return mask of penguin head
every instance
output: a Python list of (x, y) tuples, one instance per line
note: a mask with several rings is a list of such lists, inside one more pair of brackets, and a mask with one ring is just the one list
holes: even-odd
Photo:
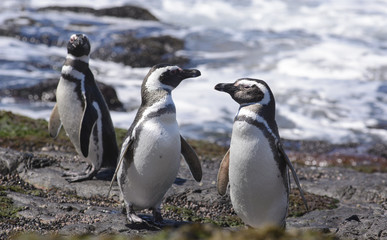
[(262, 80), (249, 78), (242, 78), (232, 83), (220, 83), (215, 86), (215, 90), (222, 91), (228, 93), (235, 101), (241, 105), (245, 105), (256, 104), (265, 105), (274, 104), (274, 97), (267, 83)]
[(72, 34), (70, 38), (68, 43), (67, 46), (68, 53), (76, 57), (88, 56), (90, 52), (91, 47), (88, 38), (85, 34)]
[(162, 89), (167, 91), (171, 91), (177, 87), (184, 79), (189, 78), (197, 77), (201, 75), (200, 71), (195, 69), (183, 69), (179, 67), (174, 65), (163, 64), (159, 64), (152, 67), (148, 73), (145, 79), (142, 87), (148, 90), (160, 90)]

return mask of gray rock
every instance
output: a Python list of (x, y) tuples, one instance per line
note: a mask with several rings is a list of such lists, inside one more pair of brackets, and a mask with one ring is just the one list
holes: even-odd
[[(48, 79), (41, 82), (35, 85), (13, 89), (0, 89), (0, 94), (4, 96), (14, 97), (18, 100), (38, 101), (49, 102), (56, 102), (56, 90), (59, 80), (59, 73), (57, 79)], [(114, 88), (111, 86), (98, 81), (96, 81), (97, 85), (101, 92), (104, 97), (109, 109), (117, 111), (125, 111), (122, 103), (118, 98), (117, 94)]]
[(340, 202), (338, 208), (330, 210), (316, 210), (308, 213), (301, 217), (287, 219), (287, 226), (290, 228), (307, 228), (318, 229), (330, 232), (341, 238), (358, 239), (386, 239), (387, 233), (387, 173), (379, 173), (367, 174), (344, 168), (333, 167), (331, 168), (299, 168), (299, 174), (306, 178), (300, 182), (305, 191), (319, 195), (324, 195), (338, 199)]
[(64, 12), (66, 11), (80, 13), (86, 13), (93, 14), (99, 16), (108, 16), (124, 18), (131, 18), (141, 20), (145, 20), (158, 21), (158, 19), (147, 10), (136, 6), (125, 5), (125, 6), (116, 7), (108, 8), (96, 9), (85, 7), (71, 7), (51, 6), (37, 9), (40, 11), (55, 11)]
[(376, 173), (370, 174), (358, 172), (351, 169), (334, 167), (324, 168), (319, 168), (305, 168), (299, 169), (300, 174), (306, 178), (301, 181), (305, 190), (318, 195), (324, 195), (338, 199), (343, 202), (354, 203), (365, 202), (376, 203), (387, 202), (387, 173)]
[(24, 154), (10, 149), (0, 148), (0, 173), (1, 175), (5, 175), (10, 173), (16, 170), (20, 164), (27, 160), (31, 157), (31, 154), (26, 153)]

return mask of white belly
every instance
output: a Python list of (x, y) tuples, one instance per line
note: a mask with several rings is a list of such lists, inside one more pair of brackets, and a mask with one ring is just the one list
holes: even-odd
[(258, 227), (267, 224), (282, 224), (282, 221), (286, 215), (288, 200), (287, 194), (281, 174), (271, 151), (269, 143), (261, 131), (256, 127), (244, 122), (239, 121), (234, 124), (231, 142), (230, 155), (229, 176), (231, 201), (238, 216), (248, 225), (254, 227)]
[[(78, 98), (78, 94), (75, 92), (76, 84), (65, 80), (61, 79), (58, 84), (56, 95), (59, 115), (64, 129), (71, 142), (72, 142), (78, 154), (82, 157), (83, 155), (80, 149), (80, 139), (79, 135), (80, 127), (83, 115), (83, 111), (81, 103)], [(98, 170), (101, 166), (102, 162), (102, 133), (101, 131), (97, 133), (97, 138), (94, 138), (93, 131), (90, 137), (89, 148), (89, 155), (85, 160), (94, 165)], [(94, 130), (95, 132), (97, 128), (101, 129), (102, 125), (102, 116), (99, 115)]]
[(59, 113), (62, 124), (70, 140), (74, 145), (78, 153), (80, 153), (79, 131), (80, 125), (81, 120), (83, 115), (83, 111), (81, 103), (78, 99), (78, 95), (75, 91), (76, 85), (75, 83), (71, 82), (61, 79), (59, 82), (56, 93), (57, 103)]
[[(179, 169), (180, 163), (181, 146), (179, 129), (176, 121), (175, 114), (164, 114), (160, 117), (151, 119), (144, 124), (138, 137), (134, 154), (134, 160), (130, 165), (124, 180), (120, 185), (125, 200), (133, 204), (136, 208), (141, 209), (153, 207), (157, 207), (161, 202), (163, 197), (174, 181), (177, 175)], [(121, 180), (122, 169), (123, 163), (118, 174), (118, 179)]]

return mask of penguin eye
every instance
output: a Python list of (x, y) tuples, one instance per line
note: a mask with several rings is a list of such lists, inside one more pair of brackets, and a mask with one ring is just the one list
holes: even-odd
[(174, 69), (170, 71), (172, 75), (173, 73), (173, 75), (177, 74), (178, 70), (176, 69)]
[(70, 41), (70, 43), (73, 43), (75, 41), (76, 37), (75, 36), (71, 36)]

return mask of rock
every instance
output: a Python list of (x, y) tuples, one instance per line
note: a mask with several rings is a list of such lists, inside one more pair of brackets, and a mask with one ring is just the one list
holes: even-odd
[(15, 171), (19, 166), (20, 165), (26, 161), (31, 158), (31, 154), (25, 153), (24, 154), (10, 149), (1, 148), (0, 146), (0, 174), (2, 175), (6, 175), (11, 173)]
[(100, 46), (92, 52), (91, 57), (100, 59), (106, 61), (112, 61), (122, 63), (134, 67), (150, 67), (156, 64), (163, 63), (182, 65), (188, 63), (188, 59), (184, 57), (178, 56), (177, 57), (176, 52), (184, 48), (184, 41), (170, 36), (149, 37), (137, 38), (129, 34), (124, 34), (120, 36), (117, 36), (115, 41), (112, 41)]
[(143, 8), (135, 6), (127, 5), (123, 5), (125, 6), (107, 8), (97, 9), (90, 8), (86, 7), (71, 7), (51, 6), (37, 9), (40, 11), (58, 11), (60, 12), (67, 11), (79, 13), (86, 13), (93, 14), (99, 16), (109, 16), (123, 18), (131, 18), (141, 20), (145, 20), (158, 21), (158, 19), (147, 10)]
[[(45, 81), (44, 81), (32, 86), (24, 88), (10, 89), (0, 89), (0, 93), (5, 96), (13, 97), (19, 100), (39, 101), (48, 102), (56, 102), (56, 88), (58, 84), (59, 79), (50, 79)], [(122, 103), (118, 98), (117, 94), (114, 88), (111, 86), (98, 81), (96, 81), (97, 85), (101, 91), (110, 110), (119, 111), (125, 111)]]
[(385, 226), (387, 226), (387, 173), (376, 173), (370, 174), (358, 172), (350, 169), (335, 167), (327, 168), (299, 168), (299, 175), (306, 177), (301, 180), (301, 184), (305, 191), (320, 195), (325, 195), (336, 198), (340, 201), (338, 208), (331, 210), (315, 210), (297, 218), (287, 218), (287, 226), (291, 228), (297, 228), (330, 229), (330, 231), (340, 238), (359, 239), (378, 239), (382, 236), (387, 234)]
[[(298, 173), (306, 178), (301, 181), (305, 190), (312, 193), (320, 195), (326, 195), (330, 197), (336, 198), (343, 202), (360, 202), (381, 203), (387, 201), (387, 173), (379, 173), (367, 174), (346, 168), (332, 167), (326, 168), (321, 167), (317, 168), (300, 168)], [(314, 177), (318, 175), (318, 178)]]
[[(187, 63), (189, 59), (177, 55), (176, 52), (184, 48), (184, 41), (170, 36), (152, 36), (152, 32), (144, 33), (144, 29), (132, 29), (109, 32), (105, 33), (104, 39), (109, 39), (108, 44), (103, 41), (99, 44), (96, 44), (97, 48), (92, 50), (91, 55), (94, 58), (122, 63), (134, 67), (150, 67), (159, 63), (166, 63), (182, 65)], [(20, 16), (22, 17), (6, 19), (0, 29), (0, 36), (12, 37), (22, 41), (34, 44), (44, 44), (48, 46), (52, 46), (65, 47), (70, 35), (77, 31), (87, 33), (92, 40), (94, 35), (100, 35), (98, 31), (100, 24), (106, 24), (103, 21), (94, 23), (96, 28), (96, 32), (84, 32), (84, 25), (92, 27), (93, 23), (87, 22), (79, 22), (79, 29), (74, 22), (71, 27), (71, 31), (68, 27), (61, 25), (57, 26), (49, 21), (31, 18), (27, 16)], [(72, 11), (78, 13), (88, 13), (100, 16), (132, 17), (141, 20), (151, 20), (156, 21), (157, 19), (145, 9), (132, 6), (127, 6), (108, 8), (96, 10), (92, 8), (82, 7), (65, 7), (53, 6), (38, 9), (38, 11)], [(34, 66), (34, 61), (23, 64), (42, 69), (47, 68), (52, 69), (49, 62), (39, 66)], [(43, 28), (47, 28), (51, 31), (38, 31)], [(30, 29), (30, 31), (25, 31), (25, 29)], [(136, 35), (136, 31), (141, 32)], [(53, 56), (54, 60), (57, 57)]]

